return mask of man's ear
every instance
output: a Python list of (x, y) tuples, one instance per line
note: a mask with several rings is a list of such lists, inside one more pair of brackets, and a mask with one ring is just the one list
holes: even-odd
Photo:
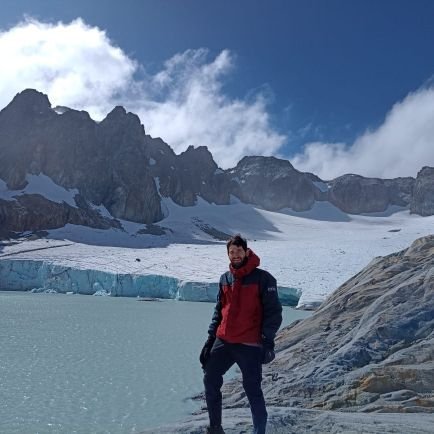
[(248, 248), (246, 251), (246, 257), (249, 257), (251, 250)]

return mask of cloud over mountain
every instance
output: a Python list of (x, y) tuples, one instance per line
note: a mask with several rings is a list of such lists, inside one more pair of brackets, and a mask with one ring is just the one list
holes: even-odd
[(88, 111), (94, 119), (100, 120), (116, 105), (122, 105), (139, 115), (149, 134), (162, 137), (178, 152), (185, 150), (188, 145), (207, 145), (218, 163), (225, 168), (234, 165), (245, 154), (268, 155), (276, 154), (286, 139), (271, 126), (267, 108), (267, 98), (260, 93), (245, 99), (231, 98), (223, 89), (223, 84), (234, 67), (234, 58), (228, 50), (224, 50), (212, 60), (207, 49), (188, 50), (167, 60), (160, 71), (154, 74), (147, 73), (145, 65), (140, 65), (112, 42), (103, 30), (90, 26), (79, 18), (68, 24), (60, 23), (43, 23), (33, 19), (28, 19), (9, 29), (0, 33), (0, 51), (7, 61), (3, 62), (0, 74), (0, 105), (5, 106), (16, 93), (26, 88), (35, 88), (47, 94), (53, 105), (63, 105)]
[(343, 143), (310, 143), (305, 146), (304, 152), (296, 155), (291, 160), (295, 166), (300, 170), (313, 172), (324, 179), (331, 179), (346, 173), (355, 173), (366, 176), (389, 178), (403, 176), (415, 176), (423, 165), (434, 165), (434, 87), (427, 87), (412, 93), (392, 107), (381, 126), (372, 131), (368, 131), (356, 139), (354, 143), (349, 146)]
[(305, 144), (303, 152), (291, 156), (283, 147), (292, 135), (290, 130), (286, 137), (274, 127), (270, 119), (267, 94), (264, 88), (243, 98), (235, 98), (226, 91), (225, 85), (236, 67), (234, 54), (225, 49), (213, 57), (207, 49), (189, 49), (168, 59), (157, 72), (151, 73), (114, 43), (104, 30), (89, 25), (80, 18), (68, 23), (46, 23), (29, 18), (14, 26), (0, 32), (0, 49), (3, 59), (0, 75), (0, 107), (5, 106), (15, 94), (26, 88), (35, 88), (47, 94), (53, 105), (63, 105), (88, 111), (94, 119), (101, 120), (116, 105), (122, 105), (140, 116), (148, 134), (161, 137), (178, 153), (190, 146), (207, 145), (218, 164), (224, 168), (234, 166), (244, 155), (286, 155), (298, 170), (313, 172), (326, 180), (347, 173), (356, 173), (366, 176), (383, 177), (414, 176), (423, 165), (434, 165), (434, 87), (424, 87), (410, 94), (392, 107), (379, 128), (365, 132), (352, 143), (333, 143), (314, 142)]

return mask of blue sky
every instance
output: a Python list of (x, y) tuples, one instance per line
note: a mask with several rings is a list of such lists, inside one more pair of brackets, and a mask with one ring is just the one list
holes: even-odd
[[(3, 107), (13, 94), (25, 87), (37, 87), (48, 94), (52, 102), (90, 111), (94, 118), (102, 117), (118, 102), (139, 115), (149, 134), (161, 136), (179, 153), (189, 144), (208, 146), (222, 167), (232, 167), (245, 154), (275, 155), (288, 158), (301, 170), (310, 170), (326, 178), (349, 172), (386, 177), (415, 175), (422, 165), (434, 165), (434, 130), (428, 123), (434, 119), (434, 105), (431, 85), (434, 74), (434, 1), (346, 1), (342, 0), (264, 1), (205, 1), (195, 0), (173, 1), (32, 1), (8, 0), (2, 2), (0, 49), (2, 56), (17, 44), (14, 53), (38, 53), (24, 61), (14, 54), (7, 71), (3, 71), (0, 101)], [(19, 34), (13, 30), (27, 25), (27, 32)], [(50, 45), (55, 38), (60, 43), (55, 47)], [(24, 66), (27, 72), (13, 73)], [(70, 25), (80, 17), (80, 25)], [(101, 32), (98, 37), (91, 32), (96, 29)]]

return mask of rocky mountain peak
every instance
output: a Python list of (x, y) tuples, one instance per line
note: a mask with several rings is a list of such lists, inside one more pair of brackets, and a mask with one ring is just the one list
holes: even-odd
[(131, 112), (127, 112), (123, 106), (116, 106), (112, 111), (108, 113), (106, 117), (99, 125), (100, 129), (110, 135), (117, 134), (127, 135), (130, 137), (140, 137), (140, 141), (144, 141), (144, 135), (145, 137), (144, 127), (141, 122), (139, 117)]
[(155, 139), (147, 137), (147, 148), (150, 157), (149, 161), (150, 171), (154, 177), (158, 178), (160, 187), (159, 191), (162, 196), (171, 198), (176, 203), (183, 206), (191, 206), (195, 204), (199, 195), (209, 202), (213, 202), (219, 204), (228, 204), (229, 200), (230, 188), (229, 183), (223, 171), (220, 171), (223, 176), (218, 176), (217, 171), (218, 167), (214, 160), (212, 155), (206, 146), (201, 146), (197, 147), (189, 146), (185, 151), (177, 156), (168, 145), (159, 138)]
[(115, 106), (113, 110), (107, 114), (106, 119), (111, 120), (116, 119), (120, 119), (124, 118), (127, 114), (126, 109), (122, 106)]
[(182, 164), (186, 164), (189, 166), (195, 166), (197, 169), (202, 171), (204, 169), (207, 171), (211, 170), (212, 171), (216, 170), (218, 166), (215, 162), (211, 153), (206, 146), (193, 147), (191, 144), (186, 151), (182, 152), (179, 156), (179, 160)]
[(12, 110), (21, 112), (40, 113), (45, 112), (51, 109), (51, 104), (48, 98), (48, 96), (34, 89), (26, 89), (16, 95), (11, 102), (4, 110)]
[(127, 112), (125, 108), (122, 106), (116, 106), (112, 111), (108, 113), (106, 117), (103, 121), (118, 122), (128, 122), (137, 123), (141, 124), (140, 118), (135, 114), (130, 112)]
[(434, 175), (434, 167), (425, 166), (418, 172), (417, 177), (433, 177)]
[(355, 214), (385, 211), (390, 205), (407, 206), (409, 202), (409, 196), (413, 187), (414, 179), (410, 178), (399, 178), (391, 180), (385, 180), (377, 178), (369, 178), (354, 174), (346, 174), (329, 182), (328, 200), (340, 209), (348, 213)]
[(298, 172), (288, 160), (263, 156), (245, 156), (234, 169), (220, 170), (207, 146), (190, 146), (178, 156), (164, 140), (146, 135), (139, 117), (120, 106), (115, 107), (101, 123), (94, 122), (87, 112), (61, 107), (52, 108), (47, 96), (33, 89), (26, 89), (15, 97), (7, 107), (0, 111), (0, 178), (14, 191), (25, 187), (27, 174), (44, 174), (66, 189), (76, 188), (85, 200), (97, 205), (103, 204), (115, 217), (143, 223), (154, 223), (162, 218), (161, 197), (169, 197), (182, 207), (196, 204), (198, 196), (211, 203), (228, 204), (232, 194), (243, 202), (254, 204), (269, 210), (289, 208), (295, 211), (310, 210), (316, 201), (329, 201), (345, 212), (356, 213), (385, 211), (389, 205), (408, 206), (411, 200), (411, 211), (423, 215), (434, 215), (434, 168), (425, 167), (419, 172), (417, 182), (412, 178), (401, 178), (385, 180), (354, 175), (345, 175), (325, 184), (315, 175)]
[(192, 155), (200, 155), (207, 158), (213, 159), (212, 153), (208, 150), (207, 146), (200, 146), (194, 147), (193, 145), (189, 145), (187, 149), (179, 155), (185, 155), (183, 156)]
[(245, 157), (238, 163), (236, 167), (227, 171), (232, 182), (233, 190), (233, 194), (238, 197), (241, 201), (259, 205), (267, 209), (274, 210), (278, 210), (284, 208), (291, 208), (298, 211), (306, 210), (311, 207), (315, 199), (315, 194), (316, 188), (310, 178), (301, 173), (294, 168), (289, 161), (280, 159), (274, 157), (253, 156), (249, 157)]
[(286, 172), (295, 171), (295, 170), (291, 163), (287, 160), (280, 159), (272, 156), (246, 156), (241, 159), (237, 165), (235, 169), (238, 172), (249, 172), (249, 174), (256, 175), (262, 174), (263, 175), (272, 174), (276, 175), (278, 171), (279, 172), (285, 171)]

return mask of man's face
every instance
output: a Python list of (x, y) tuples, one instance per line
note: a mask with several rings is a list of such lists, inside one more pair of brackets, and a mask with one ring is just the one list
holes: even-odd
[(230, 261), (232, 265), (237, 266), (241, 265), (244, 260), (246, 256), (246, 252), (241, 246), (231, 245), (229, 248), (228, 252), (228, 256)]

